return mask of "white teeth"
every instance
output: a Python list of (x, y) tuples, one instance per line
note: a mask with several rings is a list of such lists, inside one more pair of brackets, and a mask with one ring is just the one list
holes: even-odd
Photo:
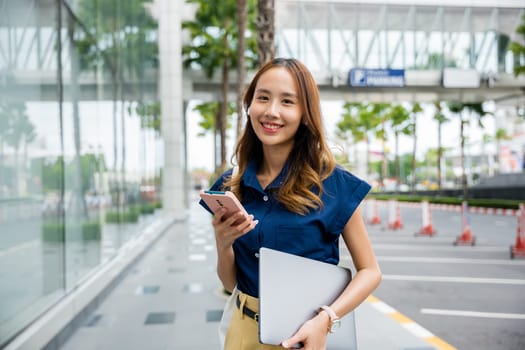
[(276, 129), (280, 128), (280, 125), (271, 124), (267, 124), (263, 123), (263, 125), (262, 123), (263, 127), (270, 129)]

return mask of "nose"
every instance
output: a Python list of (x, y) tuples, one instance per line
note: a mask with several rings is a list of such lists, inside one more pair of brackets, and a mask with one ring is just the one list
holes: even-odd
[(266, 114), (271, 117), (277, 117), (279, 114), (280, 109), (279, 102), (275, 100), (272, 100), (268, 105), (268, 107), (266, 111)]

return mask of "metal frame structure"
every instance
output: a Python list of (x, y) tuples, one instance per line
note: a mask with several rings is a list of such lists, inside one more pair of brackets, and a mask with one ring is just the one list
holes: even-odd
[(381, 3), (372, 1), (308, 1), (276, 0), (277, 55), (297, 57), (322, 75), (333, 75), (354, 67), (377, 68), (400, 68), (416, 70), (442, 69), (448, 66), (463, 68), (473, 68), (483, 74), (512, 73), (514, 59), (508, 49), (508, 43), (517, 40), (516, 30), (525, 12), (525, 6), (514, 0), (514, 7), (509, 7), (511, 2), (506, 2), (507, 7), (500, 7), (499, 2), (490, 4), (473, 1), (466, 3), (446, 6), (423, 2), (394, 1)]
[[(525, 12), (525, 6), (518, 0), (484, 1), (446, 0), (442, 1), (394, 0), (387, 1), (371, 0), (275, 0), (277, 55), (301, 59), (313, 72), (326, 99), (358, 100), (397, 99), (427, 101), (456, 97), (464, 101), (471, 101), (492, 99), (498, 101), (511, 100), (523, 95), (521, 90), (525, 85), (525, 79), (516, 79), (512, 72), (516, 60), (508, 49), (508, 43), (521, 40), (515, 32)], [(11, 13), (0, 11), (0, 81), (11, 78), (23, 85), (40, 84), (40, 99), (47, 99), (46, 85), (53, 86), (56, 82), (55, 43), (57, 34), (49, 1), (19, 0), (14, 10), (10, 4)], [(402, 68), (419, 83), (414, 87), (407, 86), (403, 89), (354, 89), (350, 95), (347, 86), (348, 70), (355, 68)], [(477, 69), (483, 81), (482, 88), (456, 90), (443, 88), (441, 83), (443, 68), (451, 66)], [(184, 98), (214, 99), (219, 87), (218, 77), (210, 80), (197, 71), (185, 71), (184, 76)], [(82, 72), (79, 80), (82, 87), (81, 99), (89, 99), (97, 93), (93, 90), (94, 82), (110, 84), (110, 77), (95, 77), (92, 72)], [(157, 71), (153, 69), (147, 73), (147, 83), (152, 93), (157, 87)], [(69, 50), (65, 46), (62, 51), (63, 70), (69, 70)], [(0, 0), (0, 8), (6, 8), (6, 0)], [(69, 40), (61, 40), (67, 46)], [(50, 16), (41, 16), (48, 11)], [(66, 35), (64, 30), (59, 35)]]

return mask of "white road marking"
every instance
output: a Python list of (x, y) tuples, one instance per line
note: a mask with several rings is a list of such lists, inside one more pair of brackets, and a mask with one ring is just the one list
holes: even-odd
[(428, 338), (433, 336), (433, 333), (432, 333), (423, 327), (418, 324), (414, 322), (410, 322), (412, 323), (402, 323), (402, 326), (408, 330), (413, 334), (421, 338)]
[(440, 315), (449, 316), (473, 317), (480, 318), (486, 318), (509, 319), (525, 319), (525, 314), (502, 313), (486, 312), (469, 311), (461, 310), (454, 310), (436, 309), (432, 309), (424, 308), (419, 311), (424, 314)]
[(376, 256), (379, 261), (399, 262), (422, 263), (437, 263), (466, 264), (477, 264), (500, 265), (525, 265), (525, 260), (510, 260), (494, 259), (480, 259), (458, 258), (436, 257), (409, 257), (387, 256)]
[(192, 261), (203, 261), (207, 260), (207, 256), (204, 254), (190, 254), (189, 256), (189, 260)]
[(461, 283), (495, 284), (521, 285), (525, 285), (525, 280), (521, 279), (512, 279), (490, 278), (461, 277), (437, 276), (411, 275), (393, 275), (387, 274), (382, 277), (383, 280), (406, 281), (429, 282)]
[(377, 302), (372, 303), (373, 307), (377, 309), (379, 311), (386, 314), (390, 314), (396, 312), (396, 310), (387, 304), (381, 301), (377, 301)]
[(34, 248), (35, 247), (40, 243), (40, 239), (35, 239), (33, 240), (24, 242), (11, 247), (5, 250), (0, 250), (0, 257), (11, 254), (16, 253), (24, 249)]

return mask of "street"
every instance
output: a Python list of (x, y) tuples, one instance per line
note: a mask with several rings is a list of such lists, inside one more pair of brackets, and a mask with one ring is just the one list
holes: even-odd
[[(492, 350), (496, 349), (515, 350), (525, 349), (525, 258), (510, 259), (509, 246), (515, 244), (517, 229), (517, 216), (486, 214), (467, 214), (472, 234), (476, 240), (474, 246), (452, 244), (463, 231), (463, 224), (461, 211), (431, 209), (431, 222), (437, 234), (431, 236), (414, 236), (422, 228), (422, 210), (420, 205), (400, 204), (399, 216), (403, 227), (397, 230), (388, 229), (389, 209), (387, 202), (378, 202), (378, 211), (381, 223), (373, 225), (367, 224), (370, 237), (383, 273), (383, 281), (373, 295), (459, 350), (480, 349)], [(366, 207), (369, 203), (365, 203), (362, 214), (366, 217)]]

